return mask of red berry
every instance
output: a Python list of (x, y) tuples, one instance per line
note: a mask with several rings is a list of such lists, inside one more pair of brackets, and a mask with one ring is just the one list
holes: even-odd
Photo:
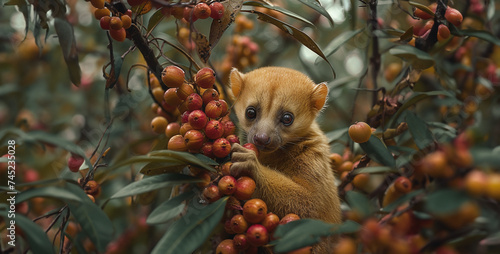
[(188, 22), (195, 22), (198, 18), (194, 15), (193, 10), (193, 8), (189, 7), (185, 7), (184, 9), (183, 16), (184, 20)]
[(292, 213), (288, 213), (290, 214), (287, 214), (280, 220), (279, 224), (281, 225), (286, 224), (292, 221), (298, 220), (301, 218), (297, 215)]
[(224, 128), (222, 124), (218, 121), (216, 120), (212, 120), (208, 122), (205, 128), (205, 132), (206, 136), (210, 139), (217, 139), (222, 137), (224, 133)]
[(224, 132), (223, 136), (225, 136), (226, 137), (235, 133), (236, 126), (235, 125), (232, 121), (225, 121), (223, 122), (222, 122), (224, 126)]
[(259, 152), (258, 148), (253, 144), (251, 143), (247, 143), (242, 146), (244, 147), (255, 152), (255, 153), (258, 158)]
[(241, 144), (240, 143), (239, 138), (235, 135), (234, 134), (224, 137), (229, 141), (231, 145), (235, 143)]
[(236, 188), (236, 180), (234, 177), (227, 175), (225, 176), (223, 176), (219, 181), (218, 186), (220, 193), (224, 194), (225, 195), (231, 195), (235, 192)]
[(438, 32), (437, 37), (439, 42), (446, 40), (450, 37), (450, 32), (449, 28), (445, 25), (444, 24), (440, 24), (438, 28)]
[(211, 101), (215, 100), (219, 100), (219, 94), (216, 90), (212, 88), (209, 88), (205, 90), (202, 96), (204, 106), (205, 105), (206, 105)]
[(195, 81), (197, 85), (203, 88), (211, 88), (215, 83), (215, 73), (212, 69), (208, 67), (204, 67), (198, 71), (195, 77)]
[(213, 144), (213, 151), (214, 155), (218, 158), (223, 158), (229, 155), (231, 150), (231, 146), (229, 142), (224, 138), (220, 138), (216, 140), (215, 140)]
[(70, 170), (70, 171), (74, 172), (78, 172), (80, 167), (83, 163), (84, 162), (84, 158), (78, 155), (76, 155), (72, 154), (70, 158), (69, 156), (68, 162), (68, 166)]
[(206, 200), (210, 203), (212, 203), (220, 199), (221, 196), (218, 187), (214, 185), (210, 185), (203, 190), (203, 195)]
[(201, 149), (203, 145), (204, 141), (204, 134), (197, 130), (190, 130), (185, 133), (184, 138), (186, 143), (187, 149), (195, 151)]
[(229, 239), (224, 239), (217, 247), (215, 253), (218, 254), (238, 254), (238, 250), (236, 249), (234, 245), (233, 240)]
[(110, 28), (110, 23), (111, 17), (109, 16), (105, 16), (100, 19), (100, 25), (103, 30), (109, 30)]
[(250, 199), (255, 191), (256, 187), (256, 185), (255, 181), (251, 178), (246, 176), (242, 176), (237, 179), (236, 184), (236, 190), (233, 195), (235, 197), (239, 200), (246, 200)]
[(200, 95), (196, 93), (191, 93), (186, 99), (187, 103), (187, 107), (189, 111), (197, 110), (202, 108), (203, 102), (203, 101)]
[(117, 30), (111, 29), (109, 30), (110, 36), (115, 40), (119, 42), (123, 42), (126, 38), (126, 30), (123, 28)]
[(210, 4), (211, 13), (210, 17), (214, 19), (215, 20), (221, 19), (223, 17), (224, 13), (224, 6), (219, 2), (212, 2), (214, 3)]
[(213, 150), (213, 142), (205, 142), (202, 147), (201, 149), (201, 153), (206, 156), (210, 158), (212, 158), (214, 157)]
[(425, 20), (433, 18), (433, 16), (422, 10), (417, 8), (417, 10), (416, 8), (414, 14), (417, 18), (418, 17), (422, 19)]
[(254, 224), (247, 229), (246, 235), (250, 244), (254, 245), (255, 246), (262, 246), (268, 243), (269, 241), (269, 233), (268, 233), (266, 228), (263, 226), (259, 224)]
[(247, 238), (246, 234), (238, 234), (233, 237), (234, 247), (238, 250), (245, 250), (249, 248), (250, 246), (250, 245)]
[(209, 6), (205, 3), (202, 2), (195, 5), (193, 12), (193, 15), (200, 19), (205, 19), (211, 16), (211, 10)]
[(201, 110), (193, 110), (189, 115), (188, 119), (189, 123), (194, 129), (199, 130), (204, 129), (207, 124), (208, 120), (208, 119), (205, 113)]
[(215, 119), (220, 117), (222, 113), (223, 110), (222, 105), (217, 99), (217, 101), (213, 100), (208, 103), (205, 108), (205, 112), (208, 117), (211, 118)]

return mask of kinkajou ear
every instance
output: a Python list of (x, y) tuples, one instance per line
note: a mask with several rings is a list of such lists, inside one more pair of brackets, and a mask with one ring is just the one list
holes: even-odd
[(320, 111), (325, 105), (327, 99), (328, 93), (328, 88), (326, 84), (327, 83), (320, 83), (314, 88), (311, 96), (312, 104), (312, 105), (316, 110)]
[(230, 74), (230, 86), (234, 97), (237, 98), (239, 95), (243, 86), (244, 74), (240, 72), (235, 68), (233, 68)]

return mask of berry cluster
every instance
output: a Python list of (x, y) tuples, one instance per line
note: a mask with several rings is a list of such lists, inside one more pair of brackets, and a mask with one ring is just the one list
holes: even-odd
[(131, 15), (132, 17), (132, 11), (128, 9), (126, 13), (121, 13), (115, 10), (111, 11), (108, 7), (105, 6), (105, 0), (90, 0), (91, 4), (97, 9), (93, 12), (96, 19), (100, 21), (100, 25), (103, 30), (107, 30), (112, 38), (117, 41), (121, 42), (126, 39), (126, 31), (132, 24)]
[[(220, 170), (221, 177), (212, 181), (209, 174), (205, 172), (196, 174), (207, 181), (200, 185), (204, 188), (202, 193), (204, 199), (211, 203), (217, 201), (223, 196), (230, 196), (226, 206), (225, 216), (223, 220), (226, 233), (230, 235), (232, 239), (227, 239), (220, 242), (216, 249), (216, 253), (237, 253), (242, 250), (245, 253), (257, 253), (258, 247), (266, 245), (271, 239), (274, 231), (278, 225), (283, 224), (300, 219), (296, 214), (287, 214), (281, 220), (276, 214), (269, 212), (266, 204), (263, 200), (256, 198), (251, 198), (256, 188), (256, 183), (252, 178), (245, 176), (241, 176), (236, 179), (230, 173), (231, 162), (227, 162), (221, 165)], [(257, 148), (249, 143), (244, 146), (257, 152)]]
[[(434, 26), (434, 20), (429, 20), (434, 18), (434, 16), (422, 10), (417, 8), (414, 13), (415, 16), (424, 20), (428, 20), (423, 27), (414, 31), (416, 35), (421, 37), (426, 38), (430, 32), (432, 27)], [(446, 21), (456, 26), (460, 26), (463, 20), (462, 14), (456, 9), (451, 7), (447, 7), (444, 17)], [(441, 23), (438, 27), (437, 39), (440, 42), (446, 41), (450, 36), (450, 31), (447, 25)], [(429, 6), (429, 8), (434, 14), (436, 11), (437, 5), (438, 4), (434, 3)]]
[(177, 19), (186, 21), (186, 22), (190, 23), (194, 22), (199, 19), (206, 19), (210, 17), (215, 20), (221, 19), (224, 15), (224, 11), (225, 9), (224, 5), (219, 2), (214, 1), (210, 5), (204, 2), (205, 1), (201, 1), (195, 4), (176, 6), (164, 6), (162, 10), (164, 15), (167, 16), (173, 15)]

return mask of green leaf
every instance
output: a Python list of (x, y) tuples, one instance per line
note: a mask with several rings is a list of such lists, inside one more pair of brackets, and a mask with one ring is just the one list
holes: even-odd
[(408, 42), (412, 40), (413, 38), (414, 31), (414, 27), (412, 26), (404, 32), (400, 37), (400, 40), (404, 42)]
[[(398, 110), (395, 115), (391, 118), (393, 122), (394, 121), (398, 119), (399, 115), (403, 112), (408, 108), (425, 99), (436, 96), (441, 96), (439, 95), (445, 96), (454, 100), (458, 103), (460, 103), (461, 102), (457, 100), (454, 95), (447, 91), (431, 91), (429, 92), (416, 92), (411, 95), (403, 104)], [(392, 127), (392, 124), (388, 125)]]
[(331, 26), (335, 25), (334, 24), (333, 20), (329, 14), (321, 5), (319, 1), (313, 0), (298, 0), (302, 3), (311, 8), (322, 15), (326, 17), (330, 23)]
[[(13, 227), (17, 227), (21, 228), (26, 233), (22, 235), (27, 241), (33, 253), (47, 254), (51, 254), (56, 253), (51, 242), (47, 235), (38, 224), (35, 223), (26, 217), (18, 213), (15, 213), (15, 218), (10, 217), (8, 216), (12, 214), (7, 214), (7, 212), (2, 212), (0, 214), (4, 219), (5, 225), (2, 225), (7, 228), (8, 235), (10, 235), (9, 226), (14, 225)], [(20, 245), (20, 241), (16, 239), (14, 243), (16, 245)], [(8, 242), (12, 240), (7, 236), (3, 235)], [(10, 224), (11, 221), (15, 221), (15, 224)], [(15, 234), (16, 237), (19, 237), (19, 234)]]
[(202, 206), (198, 204), (198, 200), (193, 200), (188, 208), (186, 215), (171, 225), (165, 234), (154, 248), (151, 254), (166, 254), (191, 253), (203, 244), (214, 229), (220, 222), (225, 210), (225, 205), (227, 201), (228, 197), (225, 197), (207, 206)]
[(165, 174), (148, 177), (136, 182), (134, 182), (126, 186), (114, 194), (110, 199), (120, 198), (139, 194), (158, 189), (170, 186), (175, 185), (186, 183), (192, 183), (201, 182), (202, 179), (192, 176), (181, 174), (169, 173), (171, 174)]
[(485, 147), (472, 147), (470, 150), (471, 154), (473, 158), (473, 165), (477, 167), (485, 167), (498, 168), (498, 165), (500, 165), (500, 147), (497, 147), (494, 149), (489, 148)]
[(399, 45), (389, 50), (390, 54), (401, 58), (409, 62), (414, 68), (419, 69), (425, 69), (429, 68), (433, 66), (435, 62), (431, 55), (426, 52), (409, 45)]
[(96, 247), (101, 252), (105, 252), (107, 246), (113, 239), (114, 230), (112, 222), (104, 212), (94, 203), (90, 200), (85, 192), (79, 186), (72, 184), (68, 184), (68, 190), (79, 196), (82, 202), (77, 204), (67, 203), (73, 216), (80, 225), (85, 234), (89, 237)]
[(146, 223), (150, 224), (154, 224), (165, 223), (174, 218), (178, 216), (184, 209), (186, 205), (184, 201), (192, 198), (196, 194), (193, 192), (186, 192), (179, 195), (164, 202), (154, 209), (150, 214), (147, 219)]
[(45, 186), (47, 187), (32, 188), (22, 192), (16, 196), (16, 203), (20, 203), (35, 197), (47, 197), (59, 199), (67, 202), (70, 201), (82, 202), (82, 199), (77, 195), (70, 191), (65, 188), (57, 186)]
[(468, 30), (460, 30), (454, 26), (453, 25), (449, 25), (451, 34), (455, 35), (456, 36), (460, 36), (475, 37), (489, 42), (494, 44), (498, 46), (500, 46), (500, 39), (489, 32), (488, 31), (478, 30), (466, 29)]
[(424, 193), (425, 190), (423, 189), (419, 189), (405, 194), (383, 208), (381, 210), (384, 212), (390, 212), (398, 207), (404, 203), (408, 201), (416, 196), (420, 195), (420, 194)]
[(304, 247), (312, 245), (320, 241), (320, 237), (338, 234), (345, 234), (357, 232), (361, 226), (357, 223), (349, 220), (341, 224), (330, 224), (320, 220), (310, 219), (303, 219), (299, 220), (293, 221), (283, 225), (279, 225), (276, 229), (273, 236), (278, 239), (269, 244), (274, 245), (275, 252), (279, 253), (283, 253)]
[(90, 160), (86, 157), (85, 153), (81, 147), (74, 143), (70, 141), (64, 139), (59, 136), (51, 134), (46, 132), (40, 131), (33, 131), (26, 134), (30, 137), (28, 138), (45, 143), (51, 144), (55, 146), (59, 147), (74, 154), (78, 155), (84, 158), (85, 158), (85, 163), (87, 163), (87, 165), (91, 165)]
[(372, 135), (368, 141), (363, 143), (358, 144), (361, 146), (361, 147), (367, 154), (370, 158), (384, 165), (392, 168), (396, 168), (396, 163), (391, 153), (384, 144), (379, 138), (373, 135)]
[(168, 7), (164, 7), (160, 9), (159, 9), (150, 17), (148, 22), (147, 33), (149, 33), (162, 21), (165, 16), (162, 12), (163, 11), (162, 9)]
[(264, 3), (253, 1), (246, 1), (248, 2), (244, 2), (243, 5), (250, 6), (254, 6), (266, 8), (268, 9), (277, 11), (286, 15), (292, 18), (296, 19), (305, 23), (313, 27), (315, 27), (315, 25), (308, 20), (295, 13), (285, 9), (278, 6), (274, 6), (268, 5)]
[(353, 210), (355, 210), (363, 215), (363, 217), (370, 215), (371, 213), (375, 211), (375, 209), (373, 205), (369, 199), (364, 195), (356, 191), (348, 191), (346, 194), (346, 200)]
[[(324, 50), (324, 53), (326, 57), (328, 57), (337, 51), (340, 47), (344, 45), (351, 39), (355, 36), (365, 30), (364, 29), (364, 28), (353, 31), (346, 31), (341, 34), (333, 39)], [(316, 65), (319, 61), (319, 57), (316, 61)]]
[(142, 168), (141, 167), (140, 173), (146, 175), (150, 176), (162, 174), (167, 173), (178, 173), (185, 167), (185, 163), (179, 160), (175, 159), (174, 161), (170, 162), (151, 162), (147, 164)]
[(396, 173), (400, 171), (396, 169), (389, 167), (377, 166), (379, 167), (365, 167), (355, 171), (356, 174), (366, 173), (373, 174), (379, 174), (392, 173)]
[(434, 138), (429, 128), (423, 120), (418, 117), (414, 112), (408, 111), (406, 115), (406, 121), (408, 124), (409, 129), (414, 141), (418, 148), (422, 150), (428, 147), (434, 143)]
[(276, 26), (286, 33), (290, 35), (306, 47), (318, 55), (327, 62), (332, 71), (333, 79), (336, 75), (334, 70), (331, 64), (321, 50), (314, 40), (309, 37), (308, 35), (296, 28), (284, 22), (269, 15), (256, 11), (250, 11), (258, 15), (258, 19)]
[(11, 84), (2, 84), (2, 86), (0, 86), (0, 96), (4, 96), (18, 91), (19, 90), (19, 86), (13, 83), (9, 83)]
[(298, 249), (307, 246), (312, 245), (320, 241), (321, 237), (330, 235), (335, 225), (320, 220), (308, 219), (302, 219), (300, 220), (293, 221), (283, 225), (279, 225), (274, 233), (274, 237), (279, 239), (272, 243), (276, 244), (274, 247), (275, 252), (279, 253), (283, 253)]
[(326, 135), (328, 139), (328, 143), (331, 143), (344, 137), (345, 137), (348, 132), (348, 128), (344, 128), (336, 130), (326, 133)]
[(462, 191), (457, 190), (453, 189), (442, 189), (429, 194), (426, 197), (425, 204), (425, 208), (429, 213), (434, 214), (439, 214), (439, 215), (452, 213), (458, 210), (463, 203), (469, 199), (466, 193)]
[(81, 85), (80, 84), (81, 78), (81, 72), (78, 59), (78, 52), (76, 48), (76, 43), (73, 31), (73, 28), (70, 23), (66, 20), (56, 17), (54, 20), (54, 27), (58, 36), (59, 40), (63, 53), (64, 58), (68, 68), (71, 82), (77, 86)]
[(409, 4), (425, 12), (433, 17), (434, 17), (434, 13), (428, 6), (418, 3), (410, 1), (409, 0)]
[(149, 155), (154, 156), (161, 156), (172, 157), (180, 160), (186, 163), (187, 164), (192, 164), (203, 168), (213, 172), (216, 170), (211, 166), (217, 165), (219, 164), (205, 156), (200, 155), (196, 156), (190, 153), (185, 152), (181, 152), (169, 150), (157, 150), (149, 153)]

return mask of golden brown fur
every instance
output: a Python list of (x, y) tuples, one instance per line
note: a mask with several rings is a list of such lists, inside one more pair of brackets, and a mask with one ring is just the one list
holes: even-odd
[[(230, 78), (231, 87), (235, 100), (234, 109), (247, 140), (242, 140), (243, 144), (247, 142), (258, 144), (259, 149), (259, 157), (252, 151), (235, 144), (232, 150), (232, 171), (249, 174), (255, 179), (257, 186), (255, 196), (261, 198), (267, 203), (268, 209), (281, 217), (288, 213), (296, 213), (302, 218), (309, 218), (320, 219), (330, 223), (341, 223), (340, 205), (332, 171), (329, 162), (329, 149), (326, 138), (315, 121), (316, 116), (325, 104), (328, 90), (325, 84), (316, 85), (307, 77), (301, 73), (287, 68), (275, 67), (265, 67), (243, 74), (234, 69)], [(331, 248), (331, 241), (325, 241), (314, 247), (314, 253), (329, 253)], [(282, 118), (285, 113), (293, 113), (294, 119), (290, 126), (285, 125)], [(247, 118), (248, 108), (253, 108), (256, 113), (256, 118)], [(258, 137), (269, 141), (264, 145)]]

